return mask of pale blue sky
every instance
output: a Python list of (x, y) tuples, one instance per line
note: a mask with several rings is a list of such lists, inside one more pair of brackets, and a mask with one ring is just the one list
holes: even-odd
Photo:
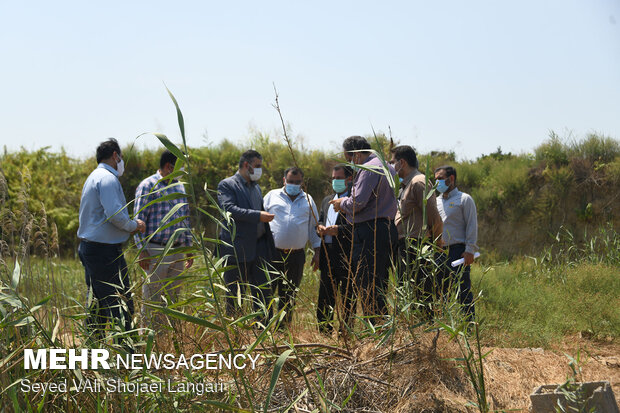
[[(162, 82), (174, 92), (185, 115), (189, 145), (203, 146), (205, 130), (211, 143), (226, 138), (243, 143), (252, 127), (268, 133), (278, 130), (279, 120), (271, 105), (274, 98), (272, 82), (277, 84), (284, 115), (296, 134), (303, 135), (306, 147), (339, 150), (341, 141), (350, 134), (371, 134), (371, 123), (378, 132), (391, 127), (394, 136), (420, 150), (455, 150), (460, 158), (473, 158), (501, 146), (506, 151), (525, 152), (540, 144), (552, 129), (564, 136), (570, 130), (578, 137), (596, 131), (620, 139), (620, 0), (549, 1), (528, 1), (356, 2), (317, 1), (121, 2), (0, 2), (0, 76), (3, 82), (0, 104), (0, 144), (12, 149), (63, 146), (73, 156), (91, 155), (99, 142), (112, 135), (126, 145), (142, 132), (161, 131), (175, 140), (179, 137), (174, 109)], [(143, 137), (138, 146), (157, 146), (155, 137)]]

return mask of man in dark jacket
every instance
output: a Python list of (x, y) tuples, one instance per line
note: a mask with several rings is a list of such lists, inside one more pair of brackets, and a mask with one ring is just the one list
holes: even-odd
[[(335, 193), (325, 197), (322, 201), (319, 218), (318, 233), (323, 237), (319, 256), (320, 284), (317, 308), (317, 319), (319, 323), (319, 331), (328, 334), (333, 330), (332, 322), (334, 309), (338, 308), (337, 313), (341, 322), (348, 325), (352, 315), (353, 291), (352, 275), (350, 271), (351, 237), (351, 225), (347, 223), (344, 214), (337, 213), (329, 201), (350, 195), (353, 170), (347, 165), (336, 165), (332, 171), (332, 187)], [(343, 304), (337, 308), (336, 301), (337, 292), (339, 292)]]
[(266, 269), (273, 256), (275, 248), (272, 234), (268, 224), (275, 216), (263, 210), (263, 201), (261, 189), (256, 182), (262, 174), (262, 157), (257, 151), (248, 150), (240, 157), (238, 173), (221, 181), (218, 186), (218, 202), (223, 209), (230, 213), (233, 223), (228, 224), (224, 222), (220, 234), (220, 239), (224, 243), (219, 245), (219, 253), (221, 257), (228, 256), (228, 264), (237, 266), (223, 274), (229, 291), (226, 302), (227, 314), (232, 316), (237, 313), (235, 307), (240, 287), (239, 283), (249, 284), (255, 310), (259, 310), (262, 304), (267, 305), (271, 295), (271, 288), (268, 283)]

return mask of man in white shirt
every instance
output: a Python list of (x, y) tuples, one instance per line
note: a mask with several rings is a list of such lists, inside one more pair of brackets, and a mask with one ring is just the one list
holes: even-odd
[(314, 199), (302, 190), (303, 172), (298, 167), (292, 167), (285, 170), (283, 182), (284, 187), (270, 191), (264, 198), (264, 207), (267, 212), (274, 215), (274, 219), (269, 224), (274, 237), (276, 252), (274, 267), (283, 274), (276, 281), (273, 289), (274, 297), (279, 297), (279, 309), (286, 307), (286, 313), (284, 324), (289, 323), (292, 317), (292, 309), (294, 305), (295, 295), (297, 289), (301, 283), (305, 261), (305, 246), (309, 241), (314, 251), (312, 262), (313, 271), (319, 268), (319, 248), (322, 242), (316, 232), (318, 214)]

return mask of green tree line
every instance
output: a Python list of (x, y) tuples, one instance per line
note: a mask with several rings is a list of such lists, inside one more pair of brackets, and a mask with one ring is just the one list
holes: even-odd
[[(503, 153), (501, 148), (474, 160), (456, 161), (454, 153), (436, 152), (418, 155), (421, 170), (451, 163), (458, 169), (457, 186), (474, 197), (478, 208), (479, 224), (479, 243), (484, 250), (493, 251), (505, 257), (533, 252), (552, 241), (550, 236), (565, 228), (585, 242), (601, 227), (612, 227), (617, 231), (617, 218), (620, 201), (620, 141), (598, 134), (591, 134), (579, 140), (562, 139), (552, 132), (547, 140), (530, 153), (517, 154)], [(47, 148), (9, 152), (5, 148), (0, 157), (0, 252), (4, 257), (27, 249), (36, 254), (75, 255), (77, 244), (78, 214), (82, 185), (96, 164), (94, 156), (84, 159), (71, 158), (64, 150), (54, 152)], [(190, 153), (195, 182), (199, 182), (201, 207), (209, 207), (204, 190), (215, 191), (220, 180), (235, 173), (241, 152), (250, 148), (258, 150), (264, 157), (263, 178), (259, 181), (264, 192), (282, 185), (283, 171), (294, 163), (285, 142), (257, 131), (247, 143), (235, 143), (225, 140), (215, 145), (191, 148)], [(342, 161), (341, 148), (308, 150), (298, 143), (293, 148), (299, 166), (304, 170), (307, 190), (317, 202), (330, 192), (331, 167)], [(124, 147), (123, 152), (126, 163), (125, 174), (120, 178), (128, 202), (134, 198), (134, 191), (141, 180), (155, 172), (162, 149), (139, 149)], [(388, 151), (390, 142), (384, 135), (369, 138), (377, 149)], [(192, 223), (206, 226), (206, 231), (214, 235), (213, 223)], [(48, 239), (51, 247), (39, 250), (43, 238)]]

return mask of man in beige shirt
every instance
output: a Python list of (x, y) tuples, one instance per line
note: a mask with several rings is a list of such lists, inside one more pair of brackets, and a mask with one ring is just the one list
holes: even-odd
[[(401, 285), (408, 280), (412, 280), (422, 302), (429, 302), (438, 291), (437, 287), (440, 282), (440, 277), (433, 276), (439, 272), (441, 257), (439, 253), (435, 254), (432, 249), (427, 252), (423, 247), (432, 245), (441, 246), (443, 225), (437, 207), (435, 194), (431, 191), (432, 185), (430, 181), (426, 182), (426, 176), (417, 169), (418, 162), (415, 151), (411, 146), (403, 145), (391, 149), (392, 158), (390, 162), (394, 165), (399, 177), (402, 179), (398, 198), (398, 210), (395, 218), (399, 239), (399, 248), (398, 265)], [(419, 254), (423, 254), (427, 259), (420, 259)], [(430, 197), (424, 201), (430, 192)]]

